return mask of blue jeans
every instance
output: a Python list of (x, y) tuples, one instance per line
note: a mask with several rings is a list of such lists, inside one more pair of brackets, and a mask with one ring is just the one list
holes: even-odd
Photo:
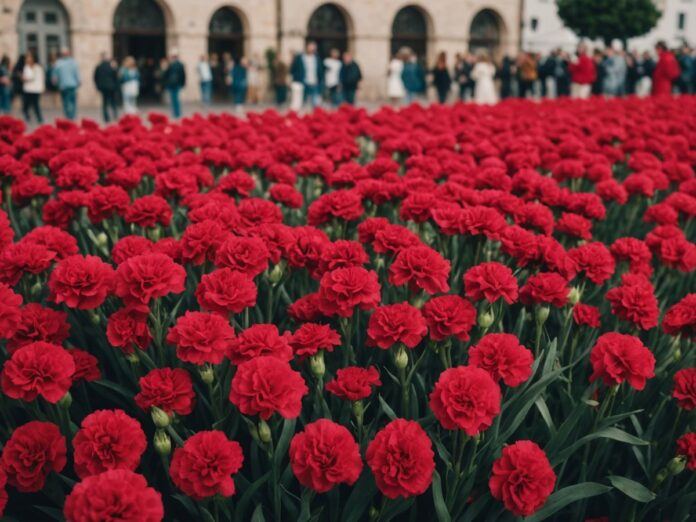
[(318, 85), (305, 85), (304, 94), (306, 103), (308, 101), (311, 107), (315, 108), (320, 105), (321, 98), (320, 97), (320, 89)]
[(70, 120), (74, 120), (76, 116), (76, 88), (67, 88), (60, 91), (62, 102), (64, 114), (66, 118)]
[(11, 107), (11, 98), (10, 87), (7, 85), (0, 85), (0, 111), (4, 114), (9, 114)]
[(179, 118), (181, 115), (181, 109), (179, 97), (180, 87), (168, 87), (167, 90), (169, 95), (172, 112), (174, 118)]
[(213, 84), (211, 79), (211, 81), (200, 81), (201, 99), (202, 103), (207, 105), (211, 103), (212, 95), (212, 88)]

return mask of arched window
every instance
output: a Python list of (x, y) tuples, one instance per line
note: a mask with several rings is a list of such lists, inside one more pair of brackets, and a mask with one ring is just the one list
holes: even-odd
[(70, 41), (69, 37), (70, 31), (68, 14), (59, 0), (25, 0), (20, 8), (17, 26), (19, 41), (19, 50), (21, 54), (31, 52), (44, 67), (48, 64), (51, 58), (57, 56), (61, 47), (70, 47)]
[(392, 55), (396, 54), (399, 50), (405, 47), (409, 48), (418, 56), (420, 60), (424, 60), (427, 55), (427, 50), (428, 30), (425, 15), (421, 9), (415, 6), (406, 6), (398, 11), (394, 19), (392, 26), (391, 51)]
[(306, 40), (317, 42), (318, 52), (322, 58), (330, 54), (331, 49), (337, 49), (341, 52), (348, 50), (349, 37), (347, 20), (340, 8), (333, 4), (324, 4), (315, 10), (309, 19)]
[(233, 8), (227, 7), (222, 7), (216, 11), (211, 18), (209, 25), (208, 46), (208, 52), (217, 54), (219, 57), (225, 53), (230, 53), (235, 61), (244, 55), (244, 29), (242, 20), (237, 12)]
[(501, 23), (499, 15), (492, 10), (488, 9), (484, 9), (476, 14), (472, 21), (470, 30), (469, 43), (469, 52), (475, 52), (478, 50), (486, 50), (492, 57), (498, 53), (501, 41)]

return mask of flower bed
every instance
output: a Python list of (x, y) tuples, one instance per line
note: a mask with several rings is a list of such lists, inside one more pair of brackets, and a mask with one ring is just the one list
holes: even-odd
[(0, 175), (5, 195), (0, 213), (1, 464), (0, 503), (12, 520), (342, 520), (589, 520), (685, 520), (696, 501), (696, 374), (693, 341), (696, 330), (696, 219), (696, 99), (511, 102), (488, 108), (465, 105), (382, 109), (373, 114), (349, 108), (302, 117), (265, 112), (241, 120), (224, 114), (173, 122), (153, 114), (146, 123), (130, 116), (109, 127), (63, 122), (27, 133), (18, 121), (0, 117)]

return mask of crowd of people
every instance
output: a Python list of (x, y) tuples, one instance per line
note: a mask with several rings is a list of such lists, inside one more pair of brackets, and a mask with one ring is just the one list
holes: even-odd
[[(656, 43), (655, 53), (626, 51), (617, 41), (611, 46), (591, 52), (582, 42), (573, 54), (557, 49), (545, 56), (524, 51), (516, 57), (505, 56), (496, 64), (488, 52), (457, 53), (451, 65), (445, 52), (439, 53), (432, 69), (425, 67), (422, 58), (408, 48), (401, 48), (388, 63), (386, 90), (390, 102), (397, 105), (427, 99), (431, 87), (438, 102), (443, 103), (456, 99), (490, 105), (508, 97), (539, 98), (569, 96), (583, 99), (593, 95), (615, 96), (678, 93), (696, 93), (696, 53), (686, 44), (673, 51), (662, 42)], [(320, 57), (316, 43), (309, 41), (302, 52), (294, 53), (287, 63), (277, 54), (267, 66), (276, 105), (296, 111), (321, 105), (337, 106), (343, 103), (354, 104), (362, 79), (362, 71), (350, 52), (332, 49), (326, 57)], [(168, 57), (158, 61), (148, 58), (138, 61), (130, 55), (119, 64), (104, 53), (94, 70), (93, 81), (102, 98), (103, 120), (107, 122), (115, 120), (119, 113), (137, 114), (139, 99), (160, 104), (165, 94), (175, 119), (181, 116), (180, 92), (186, 85), (186, 68), (174, 49)], [(77, 92), (81, 85), (80, 69), (68, 49), (62, 49), (58, 55), (52, 55), (45, 69), (31, 52), (21, 55), (14, 65), (6, 55), (0, 61), (0, 112), (8, 114), (16, 97), (21, 98), (22, 113), (27, 121), (43, 122), (41, 98), (49, 98), (55, 106), (60, 98), (65, 118), (75, 119), (77, 111)], [(215, 100), (231, 102), (238, 111), (262, 98), (260, 77), (265, 68), (258, 57), (234, 59), (231, 53), (201, 55), (195, 67), (202, 104), (209, 105)]]

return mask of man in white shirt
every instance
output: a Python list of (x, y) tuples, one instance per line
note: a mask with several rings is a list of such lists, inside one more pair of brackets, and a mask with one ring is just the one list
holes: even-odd
[(342, 68), (342, 63), (340, 59), (340, 54), (339, 49), (332, 49), (329, 57), (325, 58), (323, 62), (325, 73), (325, 85), (329, 92), (330, 100), (333, 106), (337, 106), (341, 103), (339, 88), (341, 68)]
[(197, 70), (199, 78), (201, 94), (201, 100), (203, 104), (208, 105), (211, 103), (212, 93), (212, 86), (213, 82), (212, 71), (207, 55), (201, 55), (200, 59), (197, 65)]
[(319, 58), (317, 54), (317, 47), (315, 43), (311, 41), (306, 44), (306, 49), (304, 53), (296, 56), (291, 67), (291, 75), (294, 82), (301, 83), (304, 87), (304, 96), (309, 102), (313, 109), (320, 104), (320, 92), (323, 79), (323, 69)]

